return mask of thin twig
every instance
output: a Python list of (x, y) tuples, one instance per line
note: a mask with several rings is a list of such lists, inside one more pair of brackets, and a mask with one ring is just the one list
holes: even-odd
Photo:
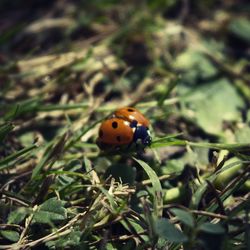
[(208, 212), (206, 211), (194, 210), (189, 211), (193, 213), (193, 214), (202, 215), (209, 217), (217, 218), (220, 219), (227, 220), (228, 218), (228, 216), (216, 213)]

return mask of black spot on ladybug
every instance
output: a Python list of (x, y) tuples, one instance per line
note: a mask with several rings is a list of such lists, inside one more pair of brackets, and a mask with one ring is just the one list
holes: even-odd
[(128, 112), (134, 112), (134, 109), (128, 108), (130, 109), (127, 109)]
[(103, 135), (103, 131), (101, 129), (99, 132), (99, 137), (101, 138)]
[(116, 137), (116, 138), (119, 143), (121, 141), (121, 137), (119, 136)]
[(112, 121), (112, 126), (115, 130), (118, 126), (118, 123), (114, 121), (113, 123)]

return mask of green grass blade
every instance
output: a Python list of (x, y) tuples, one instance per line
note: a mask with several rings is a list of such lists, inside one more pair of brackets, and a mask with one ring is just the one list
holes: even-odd
[(154, 170), (147, 164), (141, 160), (137, 159), (133, 157), (133, 158), (144, 170), (147, 174), (152, 184), (154, 195), (154, 215), (157, 217), (161, 217), (162, 215), (163, 205), (163, 201), (162, 196), (163, 192), (161, 184), (159, 179)]
[(13, 130), (14, 126), (13, 124), (8, 122), (8, 123), (1, 124), (0, 127), (0, 142), (2, 142), (9, 132)]
[(25, 155), (26, 154), (36, 148), (37, 148), (37, 145), (33, 144), (35, 145), (32, 145), (16, 152), (8, 156), (1, 160), (0, 161), (0, 170), (3, 170), (8, 168), (12, 165), (8, 165), (12, 162), (16, 160), (21, 156)]

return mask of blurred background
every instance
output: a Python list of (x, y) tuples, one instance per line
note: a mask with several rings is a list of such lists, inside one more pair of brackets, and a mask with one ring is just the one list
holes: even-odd
[[(241, 212), (234, 225), (223, 224), (227, 231), (218, 228), (203, 231), (196, 243), (190, 235), (185, 249), (223, 249), (246, 249), (244, 203), (249, 197), (249, 175), (244, 167), (249, 158), (250, 112), (250, 3), (246, 0), (138, 0), (134, 1), (100, 0), (85, 1), (49, 0), (0, 0), (0, 184), (0, 229), (7, 226), (8, 232), (0, 232), (0, 241), (7, 245), (13, 242), (23, 242), (20, 236), (24, 226), (24, 219), (30, 212), (18, 209), (25, 207), (32, 209), (35, 204), (39, 205), (51, 201), (51, 207), (60, 207), (62, 212), (55, 220), (53, 216), (44, 222), (44, 215), (40, 215), (30, 229), (25, 231), (31, 239), (28, 247), (40, 245), (46, 248), (84, 246), (106, 249), (106, 242), (114, 242), (118, 235), (137, 232), (138, 227), (143, 228), (144, 240), (135, 234), (137, 241), (129, 240), (131, 248), (142, 241), (146, 249), (147, 242), (153, 242), (149, 223), (141, 227), (141, 220), (133, 220), (133, 227), (115, 223), (120, 214), (129, 214), (128, 207), (143, 215), (147, 209), (138, 208), (142, 197), (147, 197), (145, 204), (152, 208), (152, 202), (155, 198), (150, 188), (148, 176), (141, 170), (130, 156), (108, 156), (99, 151), (95, 143), (100, 122), (117, 108), (124, 106), (136, 106), (151, 122), (153, 145), (141, 158), (151, 166), (160, 178), (163, 191), (164, 217), (171, 217), (166, 207), (174, 202), (189, 209), (199, 209), (205, 212), (220, 213), (219, 221), (225, 219), (223, 210), (212, 209), (211, 204), (218, 204), (214, 190), (205, 185), (208, 176), (213, 176), (214, 189), (230, 191), (230, 195), (221, 197), (229, 217)], [(109, 210), (96, 206), (92, 224), (79, 229), (77, 225), (71, 235), (75, 240), (58, 238), (54, 241), (35, 242), (40, 238), (70, 222), (74, 214), (84, 211), (95, 201), (96, 184), (111, 185), (110, 174), (119, 183), (113, 188), (119, 192), (114, 199), (121, 207), (114, 212), (112, 205)], [(225, 165), (230, 171), (216, 180), (216, 171)], [(201, 222), (197, 220), (191, 231), (198, 237), (196, 226)], [(112, 250), (121, 247), (120, 243), (112, 243)], [(214, 230), (219, 233), (215, 238), (209, 234)], [(82, 235), (85, 229), (89, 232), (86, 237)], [(157, 232), (164, 238), (164, 232)], [(203, 196), (198, 194), (202, 188)], [(239, 205), (238, 211), (232, 209)], [(12, 224), (18, 225), (14, 230)], [(132, 186), (121, 186), (126, 183)], [(107, 198), (102, 189), (102, 195)]]

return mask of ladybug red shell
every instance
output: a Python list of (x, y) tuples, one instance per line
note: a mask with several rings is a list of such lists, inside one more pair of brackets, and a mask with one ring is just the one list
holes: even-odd
[(138, 125), (142, 126), (149, 127), (150, 122), (148, 120), (140, 111), (132, 107), (124, 107), (119, 109), (118, 109), (114, 112), (114, 116), (117, 117), (124, 119), (130, 122), (137, 121)]
[(105, 120), (101, 125), (99, 131), (99, 136), (98, 140), (102, 143), (112, 145), (121, 145), (130, 144), (133, 140), (134, 133), (132, 127), (131, 129), (130, 124), (128, 121), (118, 118), (112, 118)]
[(113, 117), (107, 119), (103, 121), (99, 129), (99, 136), (97, 140), (97, 145), (102, 149), (107, 149), (115, 147), (116, 148), (125, 145), (130, 145), (134, 142), (137, 146), (140, 142), (144, 147), (150, 145), (151, 139), (150, 133), (148, 128), (149, 122), (137, 109), (129, 107), (125, 107), (120, 109), (119, 109), (114, 112)]

